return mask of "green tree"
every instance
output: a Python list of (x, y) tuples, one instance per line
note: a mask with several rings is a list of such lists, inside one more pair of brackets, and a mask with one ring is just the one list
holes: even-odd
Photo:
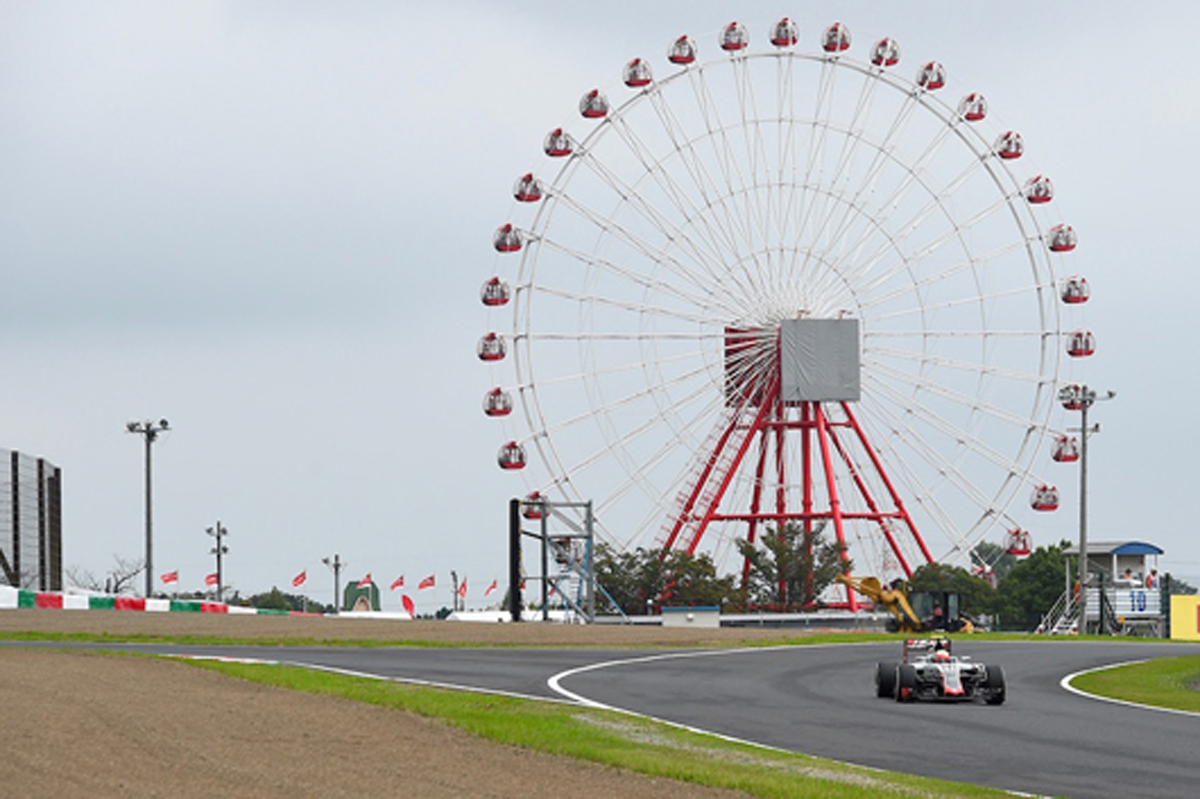
[(725, 605), (733, 594), (734, 577), (718, 577), (715, 565), (707, 554), (694, 555), (674, 550), (663, 555), (660, 551), (642, 548), (632, 551), (618, 551), (601, 542), (596, 549), (596, 578), (603, 591), (598, 598), (601, 607), (614, 604), (626, 615), (645, 615), (653, 606), (665, 603), (677, 605)]
[(975, 546), (973, 553), (975, 563), (991, 565), (997, 580), (1003, 580), (1015, 565), (1021, 561), (1016, 556), (1008, 554), (1003, 546), (991, 542), (983, 541)]
[(843, 560), (845, 547), (838, 542), (824, 540), (824, 523), (808, 530), (796, 523), (786, 523), (781, 530), (769, 529), (756, 545), (742, 538), (737, 540), (737, 546), (748, 567), (741, 594), (747, 604), (772, 608), (786, 613), (814, 607), (817, 598), (835, 579), (838, 574), (851, 571), (852, 562)]
[(916, 569), (908, 583), (909, 592), (928, 591), (945, 591), (957, 593), (959, 597), (959, 612), (974, 617), (995, 612), (996, 592), (988, 582), (959, 567), (937, 563), (928, 563)]
[(1033, 630), (1062, 594), (1065, 588), (1066, 574), (1063, 552), (1071, 543), (1064, 540), (1057, 545), (1039, 547), (1027, 557), (1019, 562), (999, 584), (997, 589), (995, 609), (1001, 629), (1020, 630)]
[(250, 602), (253, 607), (261, 609), (288, 610), (289, 606), (286, 598), (282, 591), (277, 587), (273, 587), (270, 592), (260, 594), (250, 597)]

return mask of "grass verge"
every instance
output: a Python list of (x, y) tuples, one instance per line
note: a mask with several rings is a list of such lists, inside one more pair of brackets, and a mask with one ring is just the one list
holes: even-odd
[(760, 797), (816, 796), (849, 799), (866, 795), (885, 797), (985, 797), (1006, 795), (998, 790), (922, 777), (866, 769), (804, 755), (774, 751), (731, 742), (631, 716), (562, 704), (424, 688), (386, 681), (329, 674), (296, 667), (190, 660), (191, 665), (259, 683), (378, 705), (442, 721), (495, 743), (566, 756), (656, 777), (668, 778), (706, 786), (739, 790)]
[(1081, 675), (1072, 680), (1071, 685), (1080, 690), (1106, 697), (1153, 706), (1195, 712), (1200, 712), (1200, 656), (1177, 657), (1157, 659), (1140, 663), (1114, 667)]

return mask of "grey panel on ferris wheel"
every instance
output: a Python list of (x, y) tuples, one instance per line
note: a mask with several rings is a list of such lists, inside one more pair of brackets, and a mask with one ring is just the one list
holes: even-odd
[(807, 401), (859, 401), (861, 392), (860, 367), (859, 319), (784, 319), (781, 325), (781, 389), (783, 401), (788, 405)]

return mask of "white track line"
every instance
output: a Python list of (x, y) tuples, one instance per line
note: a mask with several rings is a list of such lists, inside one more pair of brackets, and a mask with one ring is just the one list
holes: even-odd
[(1194, 717), (1200, 717), (1200, 713), (1176, 709), (1143, 704), (1104, 696), (1084, 691), (1073, 686), (1069, 683), (1075, 678), (1083, 675), (1125, 666), (1149, 662), (1150, 658), (1111, 664), (1084, 670), (1069, 674), (1060, 681), (1060, 687), (1069, 692), (1085, 698), (1133, 708)]

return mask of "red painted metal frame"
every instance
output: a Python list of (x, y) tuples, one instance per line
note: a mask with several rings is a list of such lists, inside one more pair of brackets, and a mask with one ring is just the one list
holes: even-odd
[[(904, 555), (891, 522), (900, 523), (917, 544), (926, 563), (934, 560), (876, 452), (847, 402), (802, 401), (791, 407), (783, 402), (777, 359), (761, 392), (752, 385), (740, 395), (746, 400), (732, 415), (692, 485), (661, 546), (664, 552), (676, 547), (693, 554), (713, 521), (745, 521), (748, 526), (747, 541), (755, 542), (760, 523), (773, 523), (778, 527), (792, 520), (801, 523), (807, 533), (815, 520), (830, 520), (845, 562), (849, 561), (844, 523), (849, 520), (875, 522), (906, 576), (911, 576), (914, 567)], [(748, 512), (720, 512), (721, 502), (756, 438), (759, 445)], [(785, 442), (789, 430), (799, 432), (801, 455), (801, 510), (789, 512)], [(866, 512), (845, 512), (838, 494), (837, 475), (846, 473), (867, 508)], [(764, 511), (761, 502), (770, 449), (774, 449), (775, 502), (773, 510)], [(870, 465), (856, 464), (836, 428), (847, 428), (868, 456)], [(869, 487), (864, 471), (873, 473), (884, 486), (895, 510), (883, 510)], [(828, 508), (816, 508), (814, 481), (818, 477), (813, 458), (813, 436), (819, 453), (820, 477), (824, 478)], [(735, 432), (746, 430), (727, 466), (720, 466)], [(846, 601), (832, 604), (855, 610), (859, 607), (854, 592), (847, 590)], [(825, 409), (839, 408), (844, 420), (831, 419)], [(752, 407), (756, 410), (747, 427), (746, 415)], [(745, 578), (750, 564), (744, 562), (742, 571)], [(705, 494), (715, 481), (717, 490)], [(795, 408), (792, 419), (788, 419), (789, 408)]]

